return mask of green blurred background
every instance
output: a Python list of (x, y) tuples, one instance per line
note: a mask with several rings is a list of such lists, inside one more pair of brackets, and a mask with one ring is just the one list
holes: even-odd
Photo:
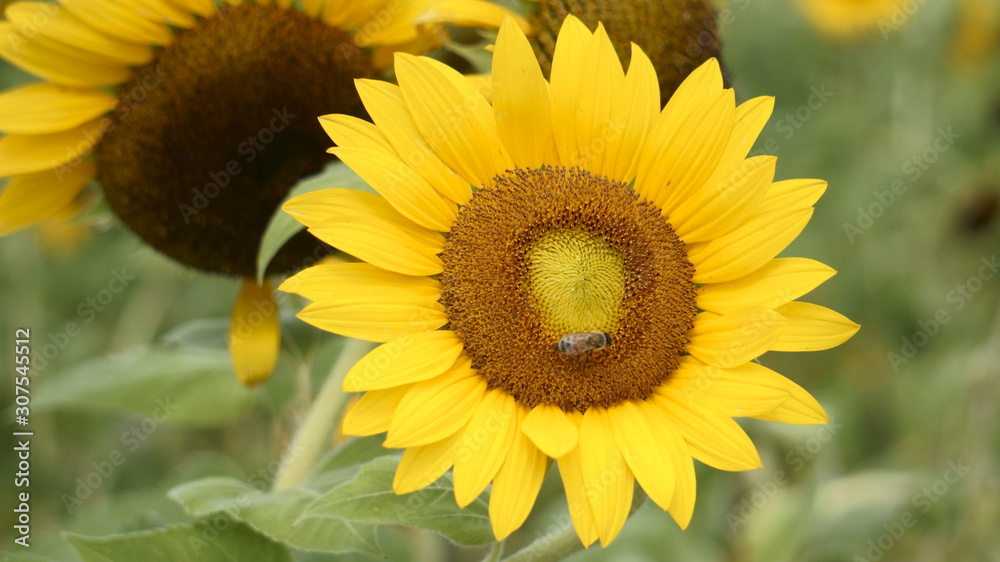
[[(840, 273), (804, 299), (838, 310), (863, 326), (853, 339), (833, 351), (766, 355), (761, 361), (811, 390), (832, 416), (828, 426), (793, 426), (741, 419), (760, 451), (764, 468), (732, 475), (697, 465), (699, 499), (691, 526), (683, 532), (656, 506), (643, 506), (610, 549), (591, 548), (573, 560), (835, 561), (846, 560), (1000, 560), (1000, 420), (1000, 297), (997, 255), (1000, 238), (1000, 59), (995, 42), (968, 42), (978, 34), (993, 41), (1000, 32), (995, 17), (960, 18), (958, 2), (912, 2), (900, 21), (848, 42), (831, 42), (816, 34), (790, 0), (735, 0), (720, 6), (725, 59), (739, 99), (774, 94), (777, 107), (754, 152), (778, 155), (778, 179), (817, 177), (830, 181), (811, 223), (785, 254), (819, 259)], [(278, 370), (266, 386), (247, 391), (230, 374), (223, 336), (238, 288), (236, 281), (186, 270), (144, 247), (99, 204), (69, 231), (22, 233), (0, 240), (0, 332), (8, 338), (0, 357), (8, 381), (1, 385), (5, 405), (13, 402), (12, 342), (16, 328), (31, 328), (34, 364), (31, 425), (32, 554), (63, 560), (79, 560), (62, 533), (98, 536), (193, 520), (165, 491), (185, 481), (214, 474), (267, 481), (308, 400), (336, 358), (341, 341), (301, 325), (291, 315), (302, 303), (285, 300), (285, 345)], [(382, 545), (389, 560), (478, 560), (486, 549), (456, 547), (424, 531), (384, 529)], [(569, 521), (554, 469), (526, 526), (509, 540), (511, 550)], [(10, 542), (16, 458), (5, 444), (0, 522), (7, 552), (21, 551)], [(372, 560), (368, 555), (298, 554), (301, 560)], [(27, 76), (5, 65), (0, 72), (4, 87), (23, 82)], [(4, 409), (4, 433), (15, 431), (13, 409)]]

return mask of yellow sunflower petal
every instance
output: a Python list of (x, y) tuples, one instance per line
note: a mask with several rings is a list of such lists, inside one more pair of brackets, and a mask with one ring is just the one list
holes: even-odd
[[(527, 518), (534, 504), (548, 468), (548, 460), (545, 454), (537, 448), (527, 436), (520, 432), (515, 432), (515, 437), (505, 460), (494, 478), (489, 503), (489, 515), (496, 540), (503, 540), (522, 525)], [(524, 417), (524, 409), (519, 407), (520, 417)]]
[(61, 6), (95, 29), (122, 40), (136, 43), (163, 46), (169, 45), (173, 40), (173, 35), (166, 25), (149, 20), (138, 14), (135, 6), (113, 0), (88, 0), (84, 2), (69, 0), (62, 0)]
[(8, 62), (28, 72), (58, 84), (79, 87), (109, 86), (124, 83), (131, 77), (131, 71), (125, 67), (96, 64), (79, 60), (78, 51), (74, 48), (37, 35), (29, 39), (16, 32), (9, 22), (0, 22), (0, 55)]
[[(94, 190), (87, 190), (86, 186), (79, 194), (72, 199), (69, 204), (63, 207), (53, 214), (50, 219), (45, 221), (49, 227), (53, 227), (57, 229), (64, 228), (78, 232), (84, 232), (83, 236), (89, 238), (91, 233), (91, 227), (85, 224), (79, 224), (79, 229), (69, 228), (73, 225), (68, 224), (84, 213), (89, 208), (99, 199), (100, 195)], [(81, 167), (96, 166), (95, 162), (89, 161), (81, 164)], [(89, 176), (90, 172), (80, 172)], [(57, 181), (66, 181), (58, 177)], [(96, 167), (91, 169), (96, 173)]]
[[(383, 21), (394, 15), (385, 0), (328, 0), (322, 8), (321, 20), (328, 25), (342, 29), (348, 29), (368, 23), (373, 27), (377, 25), (381, 26), (379, 19)], [(315, 14), (319, 12), (319, 8), (313, 8), (308, 4), (307, 13)]]
[(608, 412), (612, 430), (622, 456), (643, 489), (655, 503), (665, 510), (669, 508), (675, 488), (674, 461), (673, 457), (675, 452), (668, 440), (663, 438), (663, 431), (671, 431), (668, 425), (662, 423), (663, 417), (651, 412), (653, 405), (644, 400), (636, 404), (626, 401), (609, 408)]
[(162, 23), (175, 27), (186, 28), (190, 28), (194, 26), (197, 20), (191, 12), (175, 6), (171, 0), (133, 0), (136, 4), (134, 8), (135, 13), (147, 19), (155, 22)]
[[(491, 74), (466, 74), (465, 77), (470, 83), (476, 91), (480, 93), (487, 101), (493, 104), (493, 79)], [(510, 148), (508, 145), (508, 151)]]
[(209, 17), (215, 14), (217, 10), (217, 6), (213, 0), (172, 0), (180, 6), (180, 7), (185, 8), (203, 17)]
[(393, 483), (393, 489), (396, 494), (406, 494), (423, 488), (433, 483), (453, 466), (458, 443), (462, 433), (458, 432), (443, 440), (426, 445), (407, 448), (403, 454), (395, 475)]
[[(8, 20), (23, 34), (36, 33), (79, 49), (98, 54), (104, 57), (107, 65), (118, 65), (141, 66), (151, 61), (154, 56), (153, 50), (149, 45), (123, 41), (109, 36), (96, 30), (68, 12), (53, 4), (42, 2), (18, 2), (8, 6), (5, 11)], [(42, 25), (36, 25), (42, 18), (46, 22)]]
[(74, 128), (98, 117), (113, 109), (117, 103), (117, 97), (102, 91), (86, 89), (74, 89), (46, 83), (37, 83), (10, 89), (0, 94), (0, 130), (8, 134), (23, 134), (30, 135), (55, 133)]
[(569, 166), (577, 164), (581, 157), (577, 131), (578, 125), (577, 108), (579, 103), (583, 112), (584, 99), (578, 100), (577, 96), (581, 93), (580, 86), (591, 67), (586, 53), (590, 53), (593, 35), (579, 19), (571, 14), (565, 18), (558, 34), (554, 51), (550, 82), (550, 92), (553, 132), (560, 163)]
[[(364, 47), (379, 45), (391, 45), (410, 42), (418, 39), (419, 35), (415, 24), (416, 20), (429, 6), (431, 0), (409, 0), (405, 2), (390, 2), (377, 12), (373, 9), (369, 13), (377, 13), (376, 17), (384, 15), (381, 22), (376, 20), (375, 25), (365, 26), (353, 37), (357, 45)], [(372, 16), (364, 18), (370, 21)]]
[(477, 498), (493, 478), (506, 458), (517, 431), (517, 404), (511, 396), (501, 389), (494, 389), (487, 392), (478, 408), (469, 421), (457, 450), (453, 476), (456, 501), (460, 507), (465, 507)]
[(772, 310), (761, 307), (754, 307), (723, 315), (717, 315), (706, 312), (701, 313), (696, 316), (693, 329), (688, 333), (691, 341), (687, 347), (690, 354), (708, 364), (723, 368), (732, 368), (747, 362), (761, 355), (768, 350), (778, 341), (789, 322), (780, 314)]
[(674, 484), (669, 505), (665, 507), (681, 528), (686, 528), (693, 514), (696, 495), (696, 486), (693, 462), (688, 446), (668, 415), (652, 400), (647, 399), (640, 404), (641, 411), (661, 442), (660, 445), (667, 448), (670, 467), (664, 466), (663, 470), (672, 472)]
[(345, 376), (343, 387), (345, 391), (354, 392), (387, 388), (393, 386), (427, 380), (437, 376), (452, 367), (462, 350), (462, 342), (455, 332), (437, 330), (405, 336), (382, 345), (373, 350), (357, 362)]
[[(316, 237), (360, 259), (388, 270), (410, 275), (433, 275), (441, 272), (443, 265), (438, 255), (443, 250), (444, 240), (441, 234), (418, 226), (402, 215), (381, 197), (371, 193), (339, 188), (322, 190), (322, 196), (313, 196), (308, 201), (313, 202), (321, 197), (329, 210), (323, 221), (308, 228)], [(294, 215), (296, 198), (285, 204), (284, 208)]]
[(779, 374), (761, 365), (751, 362), (728, 369), (724, 369), (705, 364), (691, 357), (682, 358), (681, 367), (672, 372), (666, 384), (676, 388), (689, 400), (699, 400), (707, 397), (720, 406), (727, 415), (733, 417), (758, 415), (770, 412), (785, 402), (789, 397), (795, 384)]
[(277, 362), (281, 337), (280, 314), (273, 292), (270, 281), (266, 280), (259, 286), (255, 280), (244, 280), (241, 291), (232, 312), (229, 336), (229, 349), (237, 379), (246, 386), (253, 386), (267, 380), (273, 371)]
[(655, 70), (645, 53), (633, 42), (630, 62), (624, 85), (624, 92), (631, 94), (631, 99), (625, 103), (614, 103), (612, 107), (611, 132), (621, 133), (608, 138), (608, 155), (604, 169), (607, 177), (630, 184), (635, 179), (640, 155), (648, 132), (659, 112), (660, 89)]
[(602, 546), (608, 546), (617, 536), (628, 517), (633, 495), (634, 477), (621, 454), (612, 429), (608, 411), (604, 408), (590, 407), (584, 415), (580, 428), (580, 462), (584, 485), (587, 490), (595, 521)]
[(568, 16), (563, 24), (554, 52), (551, 76), (551, 96), (553, 125), (555, 140), (561, 163), (567, 166), (577, 166), (606, 176), (607, 165), (610, 139), (623, 137), (625, 121), (612, 123), (612, 109), (615, 104), (620, 104), (625, 82), (625, 73), (603, 26), (599, 24), (593, 36), (580, 21)]
[(359, 212), (355, 220), (347, 219), (342, 222), (328, 222), (308, 230), (316, 237), (349, 254), (385, 269), (411, 275), (436, 275), (444, 268), (438, 255), (443, 250), (443, 239), (429, 240), (421, 236), (422, 232), (413, 232), (400, 226), (391, 215), (380, 213), (391, 209), (378, 209), (371, 213)]
[(551, 104), (548, 85), (537, 63), (529, 42), (512, 21), (508, 19), (501, 28), (493, 60), (493, 107), (499, 135), (517, 166), (536, 168), (553, 161), (555, 150), (552, 127)]
[(780, 405), (769, 412), (751, 416), (757, 419), (793, 424), (824, 424), (830, 421), (828, 415), (816, 399), (804, 389), (790, 380), (785, 379), (789, 397)]
[(67, 130), (55, 133), (35, 135), (8, 135), (0, 140), (0, 176), (9, 176), (55, 169), (57, 175), (64, 176), (81, 163), (79, 159), (89, 154), (93, 147), (100, 139), (103, 134), (111, 125), (110, 118), (100, 118)]
[(330, 303), (348, 304), (356, 301), (358, 296), (364, 299), (375, 299), (392, 297), (401, 300), (411, 299), (416, 300), (424, 299), (434, 301), (440, 299), (441, 283), (433, 278), (410, 276), (388, 271), (366, 263), (342, 262), (327, 260), (301, 271), (280, 285), (278, 290), (303, 296), (313, 301), (320, 300)]
[(324, 302), (311, 303), (297, 314), (298, 318), (318, 328), (348, 337), (374, 342), (387, 342), (397, 338), (439, 328), (447, 323), (448, 319), (443, 306), (436, 302), (422, 298), (416, 299), (406, 299), (392, 296), (381, 299), (366, 299), (362, 301), (339, 304), (328, 304)]
[(676, 232), (685, 242), (690, 243), (710, 240), (725, 234), (746, 221), (754, 212), (766, 195), (773, 179), (777, 159), (772, 156), (760, 156), (741, 161), (736, 167), (722, 168), (676, 207), (670, 217), (670, 221)]
[(754, 213), (760, 215), (781, 210), (805, 209), (814, 205), (826, 190), (827, 182), (822, 180), (810, 179), (792, 179), (773, 183), (764, 199)]
[(734, 164), (745, 158), (751, 149), (755, 141), (773, 112), (774, 98), (770, 96), (760, 96), (747, 101), (737, 107), (733, 132), (720, 163), (724, 165)]
[(710, 59), (685, 80), (652, 125), (639, 161), (635, 186), (636, 191), (661, 208), (666, 216), (672, 214), (675, 208), (706, 181), (716, 169), (724, 153), (728, 141), (732, 135), (736, 110), (733, 90), (721, 89), (721, 74), (715, 59)]
[(775, 310), (788, 320), (788, 324), (781, 336), (770, 348), (775, 351), (815, 351), (833, 348), (846, 341), (858, 331), (860, 326), (835, 311), (818, 305), (795, 301), (780, 307)]
[(687, 397), (677, 389), (669, 386), (660, 386), (655, 390), (652, 400), (662, 411), (666, 412), (687, 443), (693, 456), (704, 463), (721, 470), (734, 471), (750, 470), (761, 467), (760, 459), (755, 447), (741, 427), (716, 406), (706, 400), (694, 399)]
[(804, 407), (803, 402), (786, 402), (777, 408), (767, 413), (751, 416), (755, 419), (789, 424), (806, 425), (822, 425), (830, 422), (830, 418), (818, 403), (815, 404), (815, 408)]
[(712, 97), (721, 93), (724, 88), (724, 83), (719, 62), (714, 57), (703, 63), (688, 76), (671, 96), (660, 115), (659, 121), (676, 121), (689, 114), (696, 113), (696, 109), (707, 104)]
[(481, 404), (486, 391), (486, 383), (471, 367), (471, 361), (465, 357), (447, 372), (436, 378), (414, 385), (401, 402), (390, 426), (385, 447), (407, 447), (424, 445), (435, 442), (455, 433), (461, 433)]
[(757, 214), (743, 225), (712, 241), (689, 246), (688, 258), (695, 267), (694, 283), (720, 283), (733, 280), (752, 273), (767, 263), (790, 244), (802, 231), (811, 218), (813, 211), (812, 207), (790, 213), (784, 210), (778, 210), (764, 214)]
[[(11, 31), (4, 39), (13, 42), (23, 41), (30, 44), (33, 49), (50, 60), (91, 65), (95, 68), (114, 68), (124, 66), (116, 60), (95, 52), (69, 45), (61, 41), (36, 32), (32, 27), (25, 33)], [(11, 25), (7, 21), (4, 25)]]
[(558, 459), (557, 464), (567, 500), (569, 514), (577, 534), (584, 546), (588, 547), (599, 539), (599, 535), (592, 507), (588, 498), (588, 491), (585, 485), (582, 473), (579, 446)]
[(443, 308), (437, 301), (440, 296), (440, 283), (432, 279), (408, 276), (383, 270), (369, 264), (327, 261), (302, 271), (285, 282), (278, 288), (283, 291), (302, 295), (315, 302), (299, 312), (298, 317), (318, 327), (344, 335), (370, 341), (390, 341), (396, 338), (438, 328), (448, 322)]
[(417, 224), (426, 228), (443, 232), (448, 232), (457, 215), (457, 207), (440, 194), (427, 182), (393, 153), (371, 148), (336, 148), (328, 151), (337, 156), (363, 179), (401, 214)]
[(350, 115), (331, 114), (318, 117), (320, 124), (331, 139), (340, 147), (379, 148), (390, 152), (394, 150), (378, 127), (372, 123)]
[(670, 215), (699, 188), (706, 182), (718, 166), (725, 149), (725, 143), (732, 133), (735, 110), (735, 100), (733, 91), (728, 89), (709, 97), (709, 103), (695, 108), (694, 112), (676, 119), (667, 119), (668, 112), (664, 110), (652, 127), (639, 162), (635, 187), (638, 192), (660, 207), (665, 215)]
[(468, 182), (476, 186), (491, 185), (494, 176), (514, 167), (509, 155), (500, 142), (491, 106), (458, 72), (432, 59), (397, 53), (395, 67), (403, 97), (420, 133), (441, 160)]
[(342, 424), (342, 431), (345, 435), (362, 436), (374, 435), (387, 431), (397, 406), (412, 385), (404, 385), (388, 389), (372, 391), (366, 393), (347, 407)]
[(675, 462), (674, 466), (676, 481), (676, 485), (671, 504), (668, 511), (672, 517), (682, 530), (687, 528), (692, 517), (697, 494), (696, 478), (693, 461), (687, 444), (678, 436), (679, 444), (674, 445), (678, 452), (674, 456)]
[[(342, 188), (333, 188), (341, 191), (323, 190), (312, 191), (291, 198), (282, 205), (282, 209), (298, 221), (308, 227), (314, 227), (333, 217), (341, 217), (341, 201), (345, 198), (351, 200), (355, 199), (353, 191)], [(344, 193), (349, 190), (353, 193)], [(365, 198), (360, 198), (363, 203)]]
[(40, 221), (54, 216), (72, 203), (77, 196), (96, 175), (96, 165), (91, 162), (83, 162), (63, 176), (51, 170), (29, 174), (14, 176), (0, 193), (0, 236), (5, 236), (34, 224)]
[(811, 291), (830, 278), (836, 273), (832, 268), (814, 260), (803, 258), (778, 258), (772, 260), (751, 274), (729, 282), (704, 285), (698, 289), (697, 305), (700, 309), (720, 314), (724, 314), (745, 308), (759, 306), (770, 308), (776, 308), (792, 301)]
[(444, 196), (459, 204), (466, 204), (472, 195), (471, 185), (443, 162), (434, 151), (435, 144), (424, 139), (408, 109), (398, 86), (381, 81), (369, 80), (356, 80), (359, 95), (378, 129), (407, 165), (415, 170)]
[(579, 434), (578, 426), (570, 420), (568, 416), (561, 408), (550, 405), (539, 405), (531, 409), (521, 425), (521, 430), (539, 449), (551, 458), (559, 458), (568, 453), (575, 448), (578, 442)]
[(517, 25), (524, 34), (531, 30), (530, 26), (524, 18), (495, 3), (482, 0), (438, 0), (433, 2), (432, 6), (414, 21), (418, 24), (448, 24), (461, 27), (489, 28), (498, 29), (507, 18)]

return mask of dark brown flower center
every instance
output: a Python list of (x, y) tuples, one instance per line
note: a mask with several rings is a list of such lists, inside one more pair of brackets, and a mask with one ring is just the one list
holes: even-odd
[[(579, 169), (551, 168), (513, 170), (498, 179), (496, 186), (482, 189), (461, 209), (443, 250), (442, 297), (453, 330), (460, 335), (475, 367), (492, 388), (502, 388), (527, 408), (549, 403), (565, 410), (585, 411), (592, 406), (608, 407), (622, 401), (647, 397), (678, 365), (696, 315), (694, 269), (686, 256), (686, 248), (657, 207), (625, 185)], [(556, 348), (567, 337), (591, 348), (574, 356)], [(586, 332), (610, 334), (610, 346), (603, 337), (584, 338)]]
[[(222, 8), (218, 15), (199, 21), (192, 29), (182, 32), (146, 68), (136, 70), (134, 81), (123, 86), (111, 131), (107, 132), (97, 150), (100, 178), (109, 204), (127, 226), (149, 244), (178, 261), (203, 270), (247, 277), (253, 277), (260, 238), (279, 203), (300, 179), (317, 172), (331, 159), (325, 152), (331, 143), (316, 120), (317, 115), (336, 113), (366, 116), (352, 79), (376, 76), (368, 54), (355, 46), (349, 35), (291, 8), (246, 4)], [(314, 238), (304, 232), (289, 241), (271, 264), (270, 273), (296, 269), (328, 251)]]
[(627, 64), (631, 55), (630, 43), (635, 42), (651, 60), (659, 78), (662, 104), (666, 102), (684, 79), (702, 63), (710, 58), (721, 56), (714, 8), (709, 0), (620, 0), (616, 1), (588, 0), (541, 0), (532, 22), (536, 33), (532, 40), (540, 63), (545, 73), (549, 74), (558, 32), (566, 16), (571, 13), (593, 30), (599, 22), (603, 23), (623, 64)]

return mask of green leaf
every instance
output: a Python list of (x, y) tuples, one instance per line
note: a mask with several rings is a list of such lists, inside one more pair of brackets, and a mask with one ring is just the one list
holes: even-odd
[(200, 480), (177, 486), (169, 492), (170, 497), (179, 502), (193, 515), (206, 517), (214, 513), (220, 513), (245, 523), (269, 538), (300, 550), (331, 553), (361, 552), (377, 556), (382, 556), (374, 525), (337, 518), (305, 520), (299, 520), (303, 510), (319, 496), (319, 492), (301, 488), (279, 491), (263, 492), (244, 482), (230, 478), (215, 477)]
[(385, 456), (376, 459), (362, 467), (356, 477), (317, 498), (304, 512), (301, 521), (308, 521), (312, 519), (341, 518), (376, 524), (393, 524), (421, 528), (436, 532), (461, 545), (483, 545), (494, 541), (487, 511), (487, 504), (481, 497), (464, 509), (458, 507), (454, 498), (453, 489), (447, 476), (420, 491), (400, 496), (392, 492), (392, 483), (398, 460), (398, 456)]
[(184, 506), (187, 511), (195, 516), (203, 516), (216, 512), (227, 510), (235, 504), (248, 502), (265, 493), (246, 482), (230, 477), (209, 477), (178, 485), (167, 492), (168, 496)]
[(363, 437), (354, 437), (327, 454), (317, 464), (314, 473), (318, 474), (332, 470), (365, 463), (381, 456), (385, 456), (390, 450), (382, 446), (385, 436), (381, 434)]
[(247, 560), (258, 562), (291, 562), (292, 558), (286, 547), (272, 542), (243, 525), (226, 518), (214, 518), (189, 525), (174, 525), (157, 529), (100, 537), (90, 537), (68, 533), (63, 535), (72, 544), (85, 562), (131, 562), (143, 560), (177, 560), (207, 562), (222, 561), (229, 562)]
[(236, 380), (227, 351), (192, 348), (174, 349), (151, 347), (137, 347), (124, 352), (89, 361), (70, 369), (41, 387), (32, 403), (35, 412), (69, 409), (118, 412), (125, 411), (150, 417), (157, 422), (178, 422), (201, 426), (216, 424), (248, 411), (258, 402), (258, 391), (247, 390)]
[(486, 36), (471, 44), (465, 44), (452, 41), (446, 41), (444, 47), (448, 51), (462, 58), (473, 67), (473, 73), (480, 74), (490, 74), (492, 70), (492, 52), (485, 50), (487, 46), (495, 44), (496, 40), (495, 33), (492, 37), (483, 32)]
[[(257, 259), (258, 282), (262, 281), (268, 265), (277, 253), (289, 239), (305, 227), (278, 207), (273, 215), (261, 239)], [(338, 161), (330, 165), (321, 173), (301, 182), (290, 190), (285, 200), (306, 193), (322, 189), (341, 187), (371, 192), (374, 192), (364, 181), (347, 166)]]

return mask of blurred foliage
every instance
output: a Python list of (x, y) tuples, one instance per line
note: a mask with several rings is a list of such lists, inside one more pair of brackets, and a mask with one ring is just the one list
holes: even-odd
[[(816, 394), (833, 419), (828, 426), (790, 426), (747, 420), (742, 423), (758, 445), (764, 468), (732, 475), (698, 465), (699, 497), (693, 522), (684, 533), (654, 505), (641, 508), (611, 548), (584, 551), (573, 560), (826, 561), (859, 560), (1000, 560), (1000, 435), (1000, 313), (996, 255), (1000, 238), (1000, 58), (995, 42), (969, 44), (968, 37), (997, 37), (996, 19), (959, 16), (959, 7), (977, 3), (910, 2), (898, 20), (846, 43), (829, 43), (810, 29), (792, 1), (720, 3), (724, 57), (739, 98), (776, 95), (775, 113), (754, 152), (779, 155), (778, 178), (820, 177), (830, 185), (806, 231), (787, 252), (831, 264), (841, 273), (805, 299), (838, 310), (863, 325), (860, 334), (838, 349), (810, 354), (768, 354), (762, 360)], [(189, 559), (191, 545), (217, 531), (200, 555), (243, 560), (477, 560), (485, 554), (488, 538), (483, 498), (464, 512), (456, 512), (445, 481), (420, 494), (406, 513), (373, 501), (361, 511), (353, 495), (384, 490), (395, 460), (372, 437), (344, 442), (325, 458), (303, 488), (266, 493), (292, 432), (338, 354), (340, 339), (311, 329), (285, 314), (282, 357), (277, 372), (265, 386), (249, 391), (236, 384), (226, 360), (224, 336), (237, 282), (188, 271), (145, 248), (99, 204), (81, 219), (85, 228), (60, 237), (57, 229), (36, 230), (0, 240), (0, 299), (2, 334), (30, 326), (34, 353), (31, 468), (32, 549), (3, 544), (13, 560), (128, 560), (153, 543), (169, 559)], [(507, 553), (568, 524), (568, 517), (557, 475), (551, 471), (527, 525), (507, 541)], [(435, 516), (465, 518), (454, 544), (436, 534)], [(307, 501), (312, 506), (291, 529), (275, 524), (283, 513), (298, 513)], [(0, 76), (5, 88), (28, 77), (6, 66)], [(5, 476), (16, 472), (16, 455), (4, 454), (0, 469)], [(0, 514), (1, 528), (11, 530), (15, 515), (8, 508)], [(0, 490), (4, 506), (14, 506), (10, 481)], [(4, 430), (15, 431), (12, 409), (4, 410)], [(1, 385), (5, 404), (13, 403), (12, 383)], [(367, 521), (344, 519), (350, 510), (366, 512)], [(3, 345), (0, 364), (11, 365), (10, 345)], [(296, 311), (302, 304), (286, 297), (284, 310)], [(288, 551), (266, 537), (291, 544)], [(78, 251), (60, 251), (72, 241)]]

